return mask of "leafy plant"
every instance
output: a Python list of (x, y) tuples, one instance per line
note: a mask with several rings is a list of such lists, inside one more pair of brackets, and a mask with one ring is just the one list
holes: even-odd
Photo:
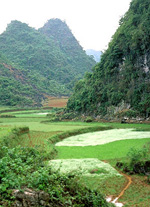
[(122, 168), (125, 171), (132, 173), (145, 174), (145, 175), (150, 173), (150, 143), (146, 143), (141, 149), (131, 148), (127, 155), (128, 159), (128, 162), (119, 162), (116, 164), (117, 166)]
[[(51, 157), (45, 155), (44, 151), (38, 150), (38, 148), (16, 146), (11, 142), (7, 146), (3, 140), (0, 146), (1, 150), (0, 163), (0, 205), (5, 206), (12, 206), (15, 199), (12, 195), (12, 189), (18, 189), (22, 191), (27, 187), (35, 190), (36, 191), (44, 191), (48, 193), (50, 198), (50, 203), (54, 206), (58, 206), (62, 205), (64, 206), (69, 204), (73, 206), (94, 206), (92, 207), (102, 206), (106, 207), (110, 206), (99, 192), (90, 190), (79, 183), (77, 177), (68, 175), (61, 175), (57, 172), (53, 173), (50, 166), (47, 165), (45, 161)], [(13, 134), (18, 138), (20, 135), (20, 129), (14, 129)], [(13, 138), (7, 136), (8, 142)], [(25, 127), (24, 129), (29, 129)], [(16, 142), (17, 145), (17, 139)]]

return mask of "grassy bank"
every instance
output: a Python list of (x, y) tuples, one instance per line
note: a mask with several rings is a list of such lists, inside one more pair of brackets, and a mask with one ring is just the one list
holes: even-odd
[[(9, 207), (13, 206), (13, 202), (16, 201), (14, 197), (11, 196), (11, 189), (19, 189), (22, 193), (25, 189), (25, 187), (30, 188), (38, 192), (42, 191), (47, 192), (49, 196), (48, 203), (53, 206), (64, 206), (68, 205), (75, 206), (91, 206), (95, 207), (100, 206), (107, 207), (112, 206), (107, 203), (99, 191), (94, 191), (82, 185), (79, 178), (80, 177), (76, 177), (67, 175), (61, 175), (57, 172), (51, 172), (51, 166), (48, 166), (45, 161), (53, 158), (53, 154), (51, 150), (47, 151), (44, 145), (39, 151), (39, 147), (28, 146), (29, 143), (24, 146), (23, 141), (26, 141), (26, 136), (30, 135), (33, 131), (29, 133), (27, 130), (25, 134), (23, 128), (16, 128), (10, 131), (10, 133), (6, 136), (4, 136), (0, 143), (1, 152), (0, 155), (0, 178), (1, 182), (0, 189), (0, 205)], [(30, 141), (35, 145), (36, 143), (41, 146), (43, 145), (37, 139), (36, 141), (30, 137)], [(48, 133), (44, 131), (42, 136), (44, 140), (44, 133)], [(20, 144), (22, 146), (16, 146)]]

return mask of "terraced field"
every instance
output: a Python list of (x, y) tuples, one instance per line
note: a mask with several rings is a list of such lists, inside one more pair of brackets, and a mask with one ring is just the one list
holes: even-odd
[[(74, 130), (78, 130), (87, 129), (100, 126), (105, 127), (110, 126), (114, 129), (92, 133), (88, 133), (67, 138), (61, 141), (56, 144), (57, 156), (54, 160), (49, 162), (55, 172), (59, 170), (62, 173), (73, 173), (77, 175), (79, 179), (78, 182), (80, 182), (92, 189), (99, 189), (106, 197), (111, 195), (113, 199), (116, 198), (127, 184), (128, 182), (127, 178), (119, 173), (116, 169), (114, 169), (116, 162), (120, 160), (127, 159), (127, 154), (131, 148), (139, 149), (144, 145), (150, 141), (150, 126), (147, 124), (130, 124), (108, 123), (96, 123), (74, 122), (48, 122), (49, 118), (44, 114), (40, 114), (41, 112), (37, 110), (38, 116), (35, 116), (35, 111), (22, 112), (11, 112), (16, 115), (16, 118), (0, 118), (0, 139), (9, 134), (13, 127), (28, 126), (30, 130), (29, 133), (21, 135), (18, 141), (18, 145), (33, 147), (37, 145), (42, 146), (42, 148), (48, 149), (47, 141), (53, 136), (57, 134), (58, 135), (69, 131), (74, 133)], [(132, 183), (130, 186), (118, 200), (126, 206), (149, 207), (149, 202), (150, 198), (147, 192), (150, 192), (150, 185), (146, 184), (145, 178), (140, 176), (132, 176)], [(131, 191), (132, 193), (132, 200), (131, 197)]]
[[(145, 131), (137, 130), (134, 128), (124, 129), (112, 129), (104, 131), (83, 134), (74, 136), (67, 138), (60, 142), (56, 143), (56, 148), (58, 151), (58, 160), (51, 161), (51, 165), (55, 170), (59, 169), (61, 173), (73, 173), (80, 174), (81, 181), (89, 187), (93, 189), (98, 189), (105, 194), (108, 200), (112, 202), (117, 206), (132, 206), (139, 206), (143, 205), (143, 199), (145, 199), (144, 204), (145, 207), (149, 207), (149, 196), (144, 197), (143, 190), (147, 195), (146, 191), (150, 190), (150, 185), (146, 185), (141, 182), (144, 186), (144, 187), (141, 193), (141, 198), (139, 195), (138, 200), (136, 194), (140, 189), (136, 182), (132, 181), (132, 177), (117, 172), (113, 167), (118, 160), (123, 159), (127, 159), (127, 154), (132, 148), (136, 149), (140, 149), (143, 145), (150, 142), (150, 131)], [(137, 189), (132, 192), (132, 201), (128, 202), (128, 195), (130, 198), (130, 189), (134, 189), (132, 188)], [(137, 176), (136, 175), (136, 179), (141, 181), (141, 177)], [(117, 186), (116, 185), (122, 186), (122, 188)]]

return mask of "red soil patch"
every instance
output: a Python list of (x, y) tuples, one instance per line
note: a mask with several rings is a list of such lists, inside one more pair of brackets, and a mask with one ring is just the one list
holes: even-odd
[(61, 108), (66, 106), (68, 101), (68, 97), (56, 97), (46, 96), (47, 99), (43, 102), (43, 106), (46, 107), (54, 107)]

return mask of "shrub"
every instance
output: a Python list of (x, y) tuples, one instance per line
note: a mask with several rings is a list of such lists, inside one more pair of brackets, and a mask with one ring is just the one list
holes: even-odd
[(21, 191), (27, 187), (31, 189), (35, 189), (37, 191), (41, 190), (46, 192), (49, 194), (50, 202), (53, 206), (75, 206), (96, 207), (101, 206), (106, 207), (110, 206), (99, 192), (89, 190), (88, 188), (84, 187), (78, 182), (78, 178), (73, 176), (67, 175), (61, 175), (57, 172), (52, 174), (51, 167), (46, 165), (44, 161), (44, 157), (37, 150), (33, 148), (23, 148), (19, 146), (12, 149), (4, 146), (2, 148), (4, 155), (0, 160), (0, 183), (1, 181), (0, 190), (0, 205), (7, 201), (13, 201), (15, 198), (11, 196), (10, 189), (18, 189)]
[(29, 133), (29, 127), (25, 126), (23, 127), (19, 127), (12, 129), (12, 132), (17, 135), (20, 135), (25, 133)]
[(19, 188), (20, 189), (22, 185), (26, 184), (26, 176), (27, 178), (29, 174), (40, 167), (42, 163), (42, 158), (40, 154), (36, 149), (30, 148), (24, 148), (19, 146), (11, 149), (5, 146), (4, 146), (0, 148), (3, 152), (3, 157), (1, 157), (0, 162), (0, 179), (1, 183), (0, 188), (0, 193), (3, 193), (7, 191), (7, 189)]
[[(18, 189), (22, 191), (27, 188), (33, 189), (35, 191), (43, 191), (49, 194), (49, 198), (50, 205), (55, 206), (74, 206), (97, 207), (99, 206), (108, 207), (112, 204), (108, 204), (100, 193), (96, 191), (92, 191), (89, 189), (81, 185), (78, 181), (79, 180), (77, 176), (64, 175), (60, 175), (59, 172), (53, 173), (51, 170), (51, 166), (47, 166), (45, 161), (50, 158), (46, 155), (44, 151), (39, 151), (38, 148), (31, 148), (27, 147), (15, 146), (21, 132), (29, 129), (25, 127), (23, 129), (17, 128), (13, 129), (10, 135), (4, 138), (0, 145), (1, 150), (0, 151), (0, 206), (13, 206), (15, 198), (11, 193), (12, 189)], [(13, 138), (16, 142), (12, 143)]]
[[(20, 135), (24, 134), (25, 133), (29, 133), (29, 127), (28, 127), (24, 126), (26, 127), (13, 128), (9, 134), (9, 135), (6, 136), (2, 138), (2, 141), (0, 143), (0, 147), (3, 146), (7, 146), (8, 148), (12, 148), (16, 146), (17, 146), (20, 141)], [(0, 156), (2, 154), (1, 150), (0, 152)]]
[(88, 123), (93, 121), (93, 118), (89, 116), (85, 118), (86, 119), (83, 121)]
[(77, 114), (73, 112), (69, 112), (71, 113), (65, 113), (61, 115), (61, 119), (69, 119), (70, 120), (76, 118)]
[(117, 113), (116, 114), (117, 117), (121, 118), (125, 117), (132, 118), (137, 118), (135, 117), (139, 116), (139, 112), (129, 109), (130, 110), (123, 110)]
[(133, 148), (131, 149), (130, 150), (127, 155), (128, 157), (128, 162), (118, 162), (116, 165), (117, 167), (122, 168), (125, 172), (141, 174), (145, 174), (150, 173), (150, 143), (148, 143), (145, 145), (140, 149)]

